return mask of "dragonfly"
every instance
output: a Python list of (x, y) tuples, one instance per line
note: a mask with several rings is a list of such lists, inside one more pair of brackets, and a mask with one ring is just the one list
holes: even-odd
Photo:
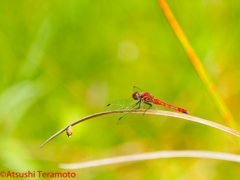
[[(188, 114), (190, 113), (186, 110), (163, 102), (158, 99), (154, 98), (154, 96), (148, 92), (139, 88), (135, 86), (133, 87), (134, 93), (132, 94), (132, 98), (127, 99), (120, 101), (114, 102), (109, 104), (105, 107), (105, 111), (122, 110), (132, 110), (132, 111), (136, 109), (145, 109), (144, 113), (142, 114), (144, 115), (146, 111), (152, 108), (157, 110), (158, 109), (156, 105), (162, 105), (167, 107), (178, 111), (184, 113)], [(122, 119), (123, 116), (119, 118), (119, 120)]]

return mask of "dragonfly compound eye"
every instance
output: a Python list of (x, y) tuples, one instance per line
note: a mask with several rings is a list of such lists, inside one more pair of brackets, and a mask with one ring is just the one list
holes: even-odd
[(133, 93), (132, 97), (134, 98), (132, 99), (139, 100), (139, 94), (140, 93), (136, 92), (134, 93)]

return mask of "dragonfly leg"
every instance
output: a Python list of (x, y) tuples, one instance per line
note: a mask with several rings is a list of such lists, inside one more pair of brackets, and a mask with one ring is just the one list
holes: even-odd
[(141, 100), (139, 100), (136, 104), (136, 105), (140, 104), (139, 105), (136, 109), (139, 109), (141, 105)]
[[(133, 106), (131, 107), (133, 108), (131, 112), (134, 110), (139, 109), (140, 109), (141, 105), (141, 100), (140, 100)], [(134, 108), (134, 107), (138, 105), (138, 107)]]
[(146, 111), (152, 108), (152, 104), (150, 103), (145, 102), (145, 104), (148, 104), (149, 105), (147, 109), (144, 111), (143, 115), (144, 115)]
[[(132, 105), (132, 108), (134, 109), (132, 109), (130, 113), (134, 110), (137, 109), (139, 109), (141, 105), (141, 100), (136, 103), (137, 104)], [(125, 115), (128, 115), (126, 114), (122, 116), (118, 119), (118, 121), (122, 119)], [(138, 104), (140, 105), (136, 108), (134, 108), (134, 107), (138, 105)]]
[(141, 105), (141, 102), (143, 101), (139, 100), (137, 104), (136, 102), (136, 106), (138, 104), (140, 105), (136, 108), (134, 109), (140, 109)]
[[(141, 106), (141, 100), (138, 101), (133, 107), (132, 111), (130, 112), (131, 113), (133, 110), (140, 109)], [(137, 108), (134, 108), (137, 105), (139, 106)], [(139, 104), (139, 105), (138, 105)]]
[[(131, 112), (136, 109), (140, 109), (140, 106), (141, 106), (141, 100), (139, 101), (137, 103), (132, 106), (133, 109), (132, 110)], [(138, 107), (137, 108), (133, 108), (138, 105)], [(139, 104), (139, 105), (138, 104)]]

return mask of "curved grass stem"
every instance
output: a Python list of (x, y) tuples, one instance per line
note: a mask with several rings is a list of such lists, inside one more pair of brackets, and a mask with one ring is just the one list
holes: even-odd
[(142, 114), (143, 113), (147, 114), (160, 115), (169, 116), (183, 119), (191, 121), (196, 122), (210, 126), (221, 130), (235, 135), (240, 137), (240, 132), (220, 124), (207, 120), (196, 117), (189, 115), (181, 113), (172, 112), (168, 111), (156, 110), (150, 110), (146, 111), (146, 113), (144, 109), (139, 109), (135, 110), (124, 110), (112, 111), (102, 112), (85, 117), (74, 122), (70, 124), (52, 136), (46, 141), (42, 144), (41, 148), (47, 143), (54, 138), (63, 132), (69, 129), (70, 125), (71, 127), (79, 123), (92, 118), (104, 115), (112, 114), (127, 113), (138, 113)]
[(162, 151), (150, 152), (138, 154), (128, 155), (115, 157), (96, 160), (84, 162), (77, 163), (63, 164), (59, 164), (59, 167), (63, 169), (77, 169), (107, 165), (120, 163), (131, 162), (147, 160), (153, 159), (164, 158), (188, 157), (197, 158), (206, 158), (210, 159), (223, 160), (235, 162), (240, 162), (240, 155), (227, 153), (208, 151), (188, 150), (174, 150), (172, 151)]

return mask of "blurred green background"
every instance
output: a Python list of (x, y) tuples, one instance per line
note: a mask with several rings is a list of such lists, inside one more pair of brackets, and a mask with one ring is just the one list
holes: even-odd
[[(53, 140), (43, 148), (39, 149), (42, 143), (59, 130), (76, 120), (91, 114), (103, 111), (106, 104), (131, 97), (133, 85), (149, 91), (162, 101), (186, 109), (194, 116), (206, 119), (225, 125), (224, 121), (164, 16), (157, 0), (146, 1), (126, 0), (116, 1), (104, 0), (100, 1), (78, 0), (63, 1), (45, 0), (40, 1), (24, 0), (16, 1), (0, 1), (0, 159), (0, 170), (7, 171), (23, 172), (27, 171), (62, 172), (67, 171), (58, 168), (58, 163), (72, 163), (116, 156), (162, 150), (204, 150), (225, 152), (239, 154), (239, 148), (232, 135), (210, 127), (180, 119), (169, 117), (149, 115), (139, 116), (137, 122), (124, 125), (116, 125), (119, 114), (98, 117), (73, 127), (73, 134), (70, 139), (64, 133)], [(239, 21), (240, 5), (238, 1), (216, 0), (176, 1), (167, 2), (223, 98), (235, 118), (239, 122), (240, 60), (239, 62), (240, 30)], [(111, 180), (124, 179), (140, 180), (151, 179), (195, 179), (199, 180), (220, 179), (238, 179), (240, 164), (231, 162), (205, 159), (189, 158), (174, 158), (172, 159), (160, 159), (75, 170), (70, 171), (76, 173), (78, 179), (107, 179)], [(164, 107), (158, 108), (162, 110), (170, 110)]]

